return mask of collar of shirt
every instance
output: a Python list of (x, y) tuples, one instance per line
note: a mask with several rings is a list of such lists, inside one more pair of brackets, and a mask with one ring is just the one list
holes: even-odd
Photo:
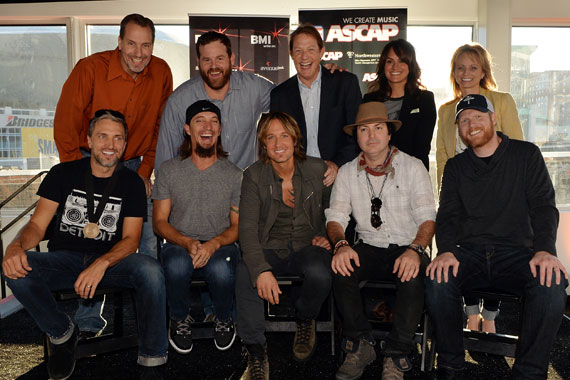
[[(118, 46), (113, 52), (109, 61), (109, 67), (107, 77), (108, 81), (115, 79), (118, 77), (122, 77), (125, 79), (129, 79), (134, 81), (130, 75), (126, 73), (121, 64), (121, 60), (120, 53)], [(149, 63), (145, 68), (138, 76), (143, 77), (149, 74), (150, 60)]]
[[(230, 75), (230, 86), (226, 95), (224, 98), (224, 100), (235, 90), (239, 90), (242, 84), (240, 80), (240, 77), (235, 75), (234, 74), (233, 69)], [(200, 80), (202, 84), (201, 89), (203, 93), (203, 99), (208, 99), (211, 101), (216, 101), (216, 99), (211, 99), (208, 94), (206, 90), (206, 84), (203, 79), (201, 75), (199, 73)]]

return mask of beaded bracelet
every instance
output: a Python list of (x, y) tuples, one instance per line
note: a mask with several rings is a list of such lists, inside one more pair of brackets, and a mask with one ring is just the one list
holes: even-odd
[(348, 241), (343, 239), (344, 240), (340, 240), (335, 244), (333, 252), (333, 255), (335, 255), (340, 248), (345, 246), (349, 246), (350, 245)]

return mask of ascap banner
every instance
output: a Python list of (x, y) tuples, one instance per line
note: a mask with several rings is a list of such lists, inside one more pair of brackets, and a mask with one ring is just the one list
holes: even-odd
[(190, 76), (200, 75), (197, 63), (197, 57), (195, 45), (198, 38), (204, 33), (210, 31), (216, 31), (224, 34), (230, 39), (232, 46), (232, 51), (235, 55), (235, 64), (231, 69), (235, 70), (256, 73), (278, 84), (289, 78), (289, 58), (288, 51), (289, 17), (226, 16), (199, 16), (189, 15), (190, 37)]
[(366, 94), (368, 83), (376, 79), (376, 68), (383, 46), (393, 39), (406, 39), (407, 15), (407, 8), (389, 9), (348, 9), (326, 10), (299, 10), (299, 23), (312, 23), (321, 34), (325, 43), (325, 54), (322, 60), (326, 63), (331, 62), (349, 70), (359, 77), (362, 92)]

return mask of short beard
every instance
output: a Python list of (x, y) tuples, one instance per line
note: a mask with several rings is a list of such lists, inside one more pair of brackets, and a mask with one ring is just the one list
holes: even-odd
[(200, 144), (196, 144), (194, 151), (198, 157), (204, 158), (208, 158), (213, 156), (216, 152), (216, 145), (212, 145), (211, 147), (207, 148), (202, 147)]
[(120, 159), (115, 159), (109, 162), (105, 162), (99, 155), (95, 155), (92, 157), (94, 157), (97, 163), (104, 167), (112, 167), (116, 166), (119, 160)]
[(218, 90), (222, 88), (229, 82), (231, 74), (231, 68), (230, 66), (229, 70), (223, 72), (223, 75), (219, 85), (215, 85), (210, 79), (207, 72), (206, 72), (201, 69), (199, 69), (201, 77), (208, 87), (212, 88), (214, 90)]

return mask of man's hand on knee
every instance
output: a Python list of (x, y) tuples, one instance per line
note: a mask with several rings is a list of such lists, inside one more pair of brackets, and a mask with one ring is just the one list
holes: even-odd
[(354, 264), (358, 267), (360, 267), (359, 257), (357, 253), (349, 246), (344, 246), (339, 248), (335, 255), (334, 255), (332, 259), (331, 264), (332, 269), (335, 274), (339, 274), (339, 273), (343, 276), (350, 276), (354, 269), (350, 261), (354, 259)]
[(416, 278), (419, 272), (421, 262), (420, 257), (416, 252), (411, 249), (407, 249), (395, 260), (394, 265), (393, 273), (397, 273), (398, 278), (403, 282), (409, 281), (413, 278)]
[(89, 298), (93, 298), (97, 287), (104, 275), (106, 271), (109, 266), (105, 260), (97, 259), (90, 265), (84, 270), (80, 273), (74, 285), (74, 290), (80, 297), (85, 299)]
[(7, 249), (2, 264), (2, 269), (5, 276), (10, 279), (14, 280), (19, 278), (23, 278), (27, 276), (28, 272), (32, 270), (28, 263), (27, 256), (25, 252), (21, 247), (11, 244)]
[(545, 251), (540, 251), (535, 253), (529, 264), (532, 275), (536, 278), (537, 274), (537, 266), (539, 269), (539, 276), (540, 284), (549, 287), (552, 285), (552, 281), (553, 273), (555, 276), (555, 282), (558, 286), (561, 282), (562, 272), (567, 280), (568, 278), (568, 272), (564, 266), (557, 257)]
[(442, 275), (443, 273), (443, 279), (446, 284), (449, 279), (448, 275), (450, 267), (453, 268), (453, 276), (456, 277), (458, 273), (458, 269), (460, 264), (452, 252), (446, 252), (437, 256), (428, 266), (426, 270), (426, 276), (429, 276), (432, 281), (435, 277), (438, 283), (441, 283)]
[(267, 271), (262, 273), (257, 277), (256, 285), (259, 297), (269, 302), (274, 305), (279, 303), (279, 295), (282, 294), (275, 277), (271, 271)]
[(204, 243), (198, 244), (196, 254), (192, 257), (195, 269), (205, 267), (211, 257), (220, 246), (219, 244), (212, 240)]

